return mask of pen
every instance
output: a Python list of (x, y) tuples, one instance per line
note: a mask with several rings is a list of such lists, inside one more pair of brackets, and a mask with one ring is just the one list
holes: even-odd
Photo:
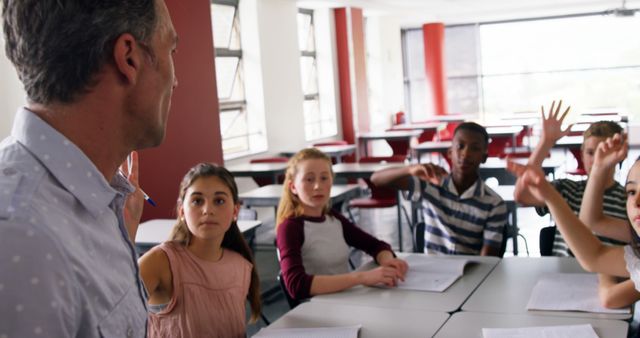
[(157, 206), (155, 202), (141, 189), (140, 190), (143, 194), (144, 195), (144, 199), (150, 204), (155, 207)]

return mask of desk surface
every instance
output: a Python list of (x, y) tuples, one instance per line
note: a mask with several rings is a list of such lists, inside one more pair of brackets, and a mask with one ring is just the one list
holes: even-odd
[(452, 145), (452, 141), (427, 141), (429, 142), (424, 142), (412, 147), (413, 150), (419, 153), (432, 151), (433, 152), (440, 152), (448, 150)]
[(511, 328), (541, 326), (573, 325), (584, 324), (591, 324), (600, 338), (608, 338), (627, 337), (628, 323), (618, 320), (611, 320), (584, 318), (560, 317), (542, 316), (530, 314), (501, 314), (489, 313), (463, 312), (454, 313), (440, 330), (435, 337), (450, 338), (468, 337), (469, 338), (475, 337), (482, 338), (482, 328)]
[[(283, 184), (271, 184), (243, 193), (239, 194), (239, 198), (245, 206), (277, 206), (282, 195), (283, 191)], [(333, 185), (331, 189), (331, 202), (334, 204), (358, 196), (360, 193), (360, 187), (356, 184), (351, 184), (349, 185)]]
[(540, 315), (608, 319), (625, 319), (630, 318), (631, 314), (610, 314), (564, 311), (528, 311), (526, 307), (533, 289), (540, 276), (549, 273), (584, 273), (576, 259), (567, 257), (538, 257), (534, 258), (524, 257), (509, 257), (503, 259), (462, 307), (463, 311), (518, 314), (533, 314)]
[(583, 136), (579, 135), (581, 136), (565, 136), (556, 142), (556, 144), (552, 147), (557, 148), (579, 148), (582, 146), (583, 140)]
[(333, 171), (336, 176), (344, 177), (349, 178), (369, 178), (375, 171), (390, 168), (406, 166), (404, 163), (341, 163), (333, 165)]
[(421, 134), (421, 130), (393, 130), (391, 131), (373, 132), (363, 133), (358, 135), (358, 138), (364, 140), (372, 140), (383, 139), (387, 140), (402, 139), (409, 139), (412, 137), (416, 137)]
[(298, 306), (263, 330), (287, 328), (307, 328), (349, 326), (362, 324), (359, 337), (364, 338), (415, 337), (432, 337), (450, 315), (439, 312), (417, 311), (413, 309), (396, 309), (316, 302), (307, 302)]
[(234, 176), (249, 176), (270, 175), (281, 174), (285, 172), (288, 163), (245, 163), (243, 164), (239, 164), (226, 167)]
[(522, 126), (496, 126), (494, 127), (487, 127), (486, 130), (489, 136), (491, 137), (508, 136), (512, 136), (517, 134), (521, 132), (525, 128)]
[[(154, 219), (142, 223), (139, 225), (136, 236), (136, 243), (143, 244), (158, 244), (168, 240), (171, 230), (176, 222), (176, 219)], [(258, 220), (246, 221), (241, 220), (237, 222), (241, 232), (245, 233), (254, 229), (260, 226), (262, 222)]]
[(445, 123), (441, 122), (433, 121), (435, 122), (425, 122), (415, 123), (403, 124), (395, 125), (391, 127), (391, 130), (409, 130), (409, 129), (425, 131), (426, 130), (432, 130), (434, 131), (441, 127), (445, 127)]
[[(396, 308), (411, 310), (446, 312), (455, 312), (496, 265), (501, 260), (496, 257), (470, 256), (429, 256), (430, 258), (467, 259), (480, 263), (470, 263), (465, 268), (464, 275), (446, 290), (442, 292), (433, 292), (406, 290), (391, 288), (383, 288), (359, 286), (337, 293), (322, 295), (311, 298), (311, 302), (325, 302), (373, 307)], [(373, 262), (365, 267), (374, 267)], [(403, 257), (402, 252), (398, 256)]]
[[(348, 144), (344, 145), (337, 145), (317, 146), (313, 147), (323, 152), (331, 157), (340, 157), (340, 156), (353, 154), (356, 150), (356, 146), (353, 144)], [(280, 154), (287, 157), (291, 157), (299, 151), (282, 151)]]

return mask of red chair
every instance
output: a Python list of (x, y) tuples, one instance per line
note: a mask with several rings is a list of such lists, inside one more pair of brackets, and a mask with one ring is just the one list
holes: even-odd
[[(398, 207), (398, 229), (399, 247), (402, 252), (402, 226), (401, 213), (404, 212), (408, 225), (412, 227), (409, 216), (405, 208), (398, 202), (398, 192), (394, 189), (375, 186), (370, 179), (364, 179), (371, 192), (371, 196), (369, 197), (353, 199), (349, 201), (348, 210), (351, 221), (355, 223), (355, 219), (351, 211), (352, 208), (367, 209), (381, 208)], [(405, 156), (393, 155), (395, 156), (383, 157), (365, 157), (360, 159), (360, 163), (379, 163), (385, 161), (389, 163), (404, 163)]]
[[(253, 164), (258, 163), (287, 163), (290, 159), (286, 157), (269, 157), (267, 158), (261, 158), (251, 159), (249, 162)], [(265, 186), (273, 183), (273, 179), (266, 177), (253, 177), (254, 181), (260, 186)], [(282, 184), (284, 181), (284, 175), (279, 175), (277, 179), (277, 184)]]

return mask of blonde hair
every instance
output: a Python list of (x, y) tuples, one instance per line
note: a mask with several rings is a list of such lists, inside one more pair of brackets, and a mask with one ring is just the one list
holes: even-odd
[(590, 137), (601, 137), (605, 138), (612, 137), (616, 134), (623, 132), (623, 128), (617, 123), (612, 121), (597, 121), (599, 122), (592, 123), (587, 130), (583, 133), (583, 139), (586, 139)]
[[(304, 210), (300, 199), (291, 191), (290, 187), (295, 178), (298, 173), (298, 164), (306, 160), (317, 159), (326, 160), (333, 178), (332, 163), (331, 158), (321, 151), (315, 148), (306, 148), (296, 153), (288, 162), (283, 185), (283, 192), (277, 209), (276, 228), (286, 219), (290, 217), (298, 217), (304, 214)], [(330, 204), (328, 201), (324, 208), (324, 214), (328, 213), (330, 209)]]
[[(184, 200), (187, 190), (197, 180), (201, 178), (216, 177), (220, 179), (230, 190), (234, 204), (239, 204), (238, 189), (233, 176), (228, 170), (223, 167), (208, 163), (200, 163), (190, 169), (182, 180), (176, 207), (177, 221), (173, 227), (168, 240), (177, 242), (185, 246), (189, 246), (192, 236), (185, 221), (180, 215), (180, 209)], [(252, 267), (251, 274), (251, 279), (247, 297), (251, 307), (251, 322), (255, 322), (259, 318), (262, 308), (259, 277), (255, 261), (252, 252), (238, 226), (236, 221), (232, 221), (231, 225), (224, 235), (221, 247), (232, 250), (238, 253), (251, 263)]]

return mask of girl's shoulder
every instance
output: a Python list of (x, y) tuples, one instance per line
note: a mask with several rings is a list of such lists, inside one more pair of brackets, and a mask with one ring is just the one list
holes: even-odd
[(224, 251), (223, 259), (229, 264), (233, 266), (240, 266), (246, 268), (248, 267), (250, 269), (252, 266), (251, 262), (248, 260), (241, 254), (231, 249), (225, 248)]

